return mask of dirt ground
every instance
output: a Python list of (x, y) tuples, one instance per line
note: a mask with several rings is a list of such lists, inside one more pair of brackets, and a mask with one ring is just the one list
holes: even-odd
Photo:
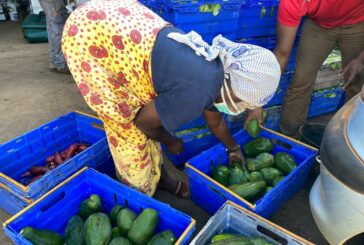
[[(23, 39), (19, 22), (0, 22), (0, 113), (1, 117), (0, 136), (0, 144), (70, 111), (78, 110), (83, 112), (92, 113), (81, 96), (71, 76), (52, 73), (48, 69), (48, 44), (29, 44)], [(310, 210), (308, 200), (309, 192), (317, 173), (317, 165), (316, 172), (313, 170), (305, 187), (281, 208), (278, 213), (273, 216), (271, 220), (281, 226), (317, 244), (327, 244), (314, 222)], [(197, 230), (201, 229), (209, 218), (208, 214), (198, 207), (191, 201), (182, 201), (163, 191), (158, 191), (155, 197), (159, 200), (168, 203), (173, 207), (188, 214), (197, 220)], [(10, 240), (0, 231), (0, 240), (3, 245), (12, 244)], [(0, 209), (0, 219), (1, 223), (8, 219), (10, 215)], [(329, 117), (325, 117), (320, 121), (325, 121)]]

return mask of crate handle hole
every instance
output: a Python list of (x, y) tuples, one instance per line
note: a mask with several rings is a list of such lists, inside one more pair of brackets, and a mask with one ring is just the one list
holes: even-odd
[(103, 125), (98, 123), (92, 122), (91, 125), (93, 127), (101, 130), (105, 130), (104, 126)]
[(45, 212), (55, 205), (56, 204), (63, 199), (64, 199), (65, 195), (66, 195), (65, 192), (62, 192), (59, 194), (51, 200), (46, 204), (41, 207), (41, 212)]
[(125, 208), (128, 208), (128, 199), (125, 199)]
[(116, 205), (118, 202), (117, 194), (115, 193), (113, 194), (114, 204)]
[(279, 244), (286, 245), (288, 244), (288, 241), (284, 238), (275, 233), (268, 229), (260, 225), (257, 226), (257, 231), (279, 243)]
[(284, 142), (280, 140), (276, 139), (272, 139), (272, 141), (273, 143), (282, 147), (286, 149), (290, 150), (292, 149), (292, 145), (286, 142)]

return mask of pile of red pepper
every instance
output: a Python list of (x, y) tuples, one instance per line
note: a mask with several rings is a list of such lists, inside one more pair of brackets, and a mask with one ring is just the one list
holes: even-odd
[(44, 166), (33, 166), (26, 172), (21, 176), (24, 178), (31, 178), (28, 184), (32, 183), (32, 182), (41, 177), (47, 172), (54, 169), (69, 159), (73, 157), (86, 149), (89, 145), (84, 143), (76, 143), (68, 147), (65, 151), (61, 152), (62, 153), (57, 152), (51, 156), (46, 159), (46, 163), (48, 163)]

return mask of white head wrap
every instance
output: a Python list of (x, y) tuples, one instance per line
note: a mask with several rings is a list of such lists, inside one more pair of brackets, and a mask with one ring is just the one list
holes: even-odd
[(229, 40), (220, 35), (215, 37), (211, 46), (202, 40), (201, 36), (192, 30), (189, 34), (172, 33), (168, 34), (168, 37), (178, 42), (186, 44), (194, 50), (198, 56), (202, 55), (209, 61), (216, 59), (219, 56), (223, 64), (225, 73), (230, 75), (231, 87), (235, 95), (246, 104), (246, 108), (251, 109), (265, 105), (273, 96), (277, 88), (280, 78), (281, 73), (279, 64), (276, 58), (272, 52), (264, 48), (258, 46), (247, 44), (236, 43)]

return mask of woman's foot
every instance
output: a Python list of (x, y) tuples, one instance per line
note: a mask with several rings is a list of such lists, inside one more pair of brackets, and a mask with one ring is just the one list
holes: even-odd
[(159, 187), (166, 190), (173, 195), (180, 198), (186, 199), (190, 198), (190, 195), (189, 188), (188, 184), (182, 181), (178, 180), (178, 178), (176, 174), (171, 171), (167, 171), (163, 164), (162, 167), (161, 172), (162, 170), (161, 178), (159, 183)]

